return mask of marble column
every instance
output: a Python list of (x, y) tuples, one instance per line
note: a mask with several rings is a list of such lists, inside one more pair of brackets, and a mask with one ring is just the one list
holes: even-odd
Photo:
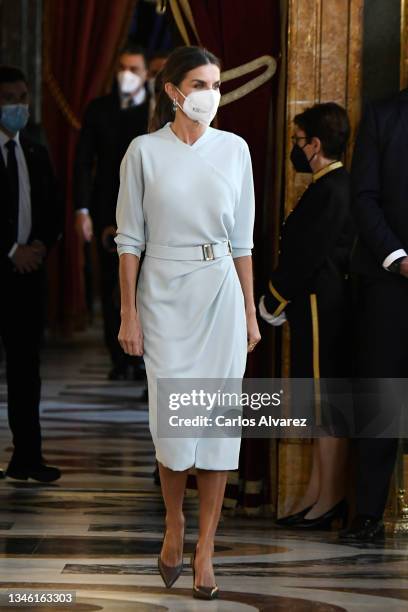
[[(286, 124), (285, 215), (295, 207), (299, 197), (308, 184), (304, 175), (296, 175), (289, 161), (294, 116), (308, 107), (319, 102), (335, 101), (347, 109), (351, 121), (352, 133), (345, 163), (349, 163), (360, 113), (361, 99), (361, 68), (363, 12), (364, 0), (289, 0), (287, 64), (287, 91)], [(281, 440), (279, 447), (279, 481), (278, 514), (286, 514), (302, 493), (309, 476), (312, 444), (307, 440)], [(288, 330), (284, 332), (283, 362), (284, 375), (288, 375)]]

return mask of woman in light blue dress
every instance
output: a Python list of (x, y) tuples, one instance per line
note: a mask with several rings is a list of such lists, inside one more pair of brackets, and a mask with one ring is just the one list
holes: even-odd
[[(189, 467), (196, 467), (200, 506), (199, 536), (192, 564), (194, 572), (193, 597), (211, 599), (218, 595), (212, 564), (215, 534), (220, 515), (228, 471), (238, 468), (240, 437), (162, 437), (158, 431), (157, 406), (157, 384), (159, 379), (242, 379), (245, 370), (247, 351), (253, 350), (260, 338), (254, 303), (251, 253), (254, 218), (254, 195), (250, 155), (245, 141), (236, 135), (209, 127), (219, 104), (220, 68), (218, 58), (200, 47), (182, 47), (171, 54), (161, 75), (163, 88), (158, 97), (152, 133), (136, 138), (131, 144), (121, 164), (121, 181), (117, 209), (117, 245), (120, 258), (121, 310), (122, 322), (118, 340), (127, 354), (144, 356), (149, 386), (149, 424), (156, 451), (166, 512), (166, 531), (158, 564), (166, 586), (171, 586), (182, 572), (184, 521), (182, 505)], [(145, 255), (136, 289), (140, 257), (143, 250)]]

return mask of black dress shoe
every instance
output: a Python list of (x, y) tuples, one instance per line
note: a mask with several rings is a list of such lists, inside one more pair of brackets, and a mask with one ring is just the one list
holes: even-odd
[[(181, 574), (183, 569), (183, 555), (182, 553), (181, 564), (174, 566), (169, 566), (163, 563), (162, 558), (161, 560), (161, 553), (158, 557), (158, 569), (166, 588), (171, 588)], [(183, 542), (183, 549), (184, 547), (184, 540)]]
[(383, 521), (369, 516), (360, 515), (355, 517), (350, 527), (339, 532), (339, 539), (342, 541), (351, 543), (384, 541), (385, 535), (385, 531)]
[(183, 562), (176, 566), (168, 566), (162, 562), (160, 555), (158, 558), (158, 569), (163, 581), (165, 584), (166, 588), (171, 588), (181, 574), (183, 569)]
[(313, 519), (304, 519), (293, 526), (297, 529), (308, 529), (321, 530), (330, 529), (334, 520), (341, 519), (344, 527), (347, 519), (347, 501), (342, 500), (328, 511), (322, 515)]
[(61, 471), (57, 468), (41, 464), (37, 465), (28, 467), (11, 466), (10, 464), (5, 473), (6, 477), (18, 480), (25, 480), (32, 479), (39, 482), (48, 483), (56, 481), (61, 477)]
[(195, 566), (196, 548), (192, 555), (191, 560), (191, 564), (193, 576), (193, 598), (207, 601), (217, 599), (219, 596), (219, 589), (217, 585), (211, 586), (201, 586), (195, 584)]
[(309, 506), (300, 512), (283, 517), (276, 520), (275, 523), (277, 526), (288, 527), (292, 526), (301, 521), (302, 521), (306, 514), (310, 511), (313, 506)]

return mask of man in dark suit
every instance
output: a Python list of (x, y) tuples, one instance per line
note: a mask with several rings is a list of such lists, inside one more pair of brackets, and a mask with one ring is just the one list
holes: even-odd
[(113, 241), (116, 231), (115, 213), (119, 186), (119, 173), (120, 163), (130, 143), (134, 138), (147, 132), (149, 116), (149, 96), (146, 86), (146, 82), (148, 74), (145, 54), (142, 48), (128, 45), (120, 53), (117, 76), (110, 94), (93, 100), (86, 109), (77, 150), (74, 180), (77, 229), (85, 241), (91, 241), (95, 229), (100, 265), (102, 307), (103, 311), (105, 341), (111, 357), (113, 366), (108, 378), (115, 380), (144, 377), (141, 358), (130, 358), (124, 354), (117, 340), (120, 323), (120, 316), (118, 300), (118, 264), (116, 247)]
[[(408, 89), (388, 100), (368, 105), (362, 120), (355, 148), (352, 167), (353, 206), (359, 238), (354, 253), (352, 266), (358, 281), (358, 313), (356, 369), (360, 389), (362, 384), (374, 386), (370, 401), (364, 401), (364, 396), (356, 395), (356, 423), (360, 432), (372, 423), (381, 422), (386, 427), (396, 415), (393, 404), (393, 397), (389, 395), (385, 409), (381, 406), (380, 379), (404, 378), (408, 376), (408, 213)], [(382, 519), (397, 452), (397, 438), (370, 436), (357, 439), (357, 468), (356, 493), (357, 515), (351, 526), (339, 535), (344, 541), (370, 541), (383, 538), (384, 530)]]
[(29, 93), (25, 76), (18, 68), (0, 65), (0, 184), (2, 205), (0, 209), (0, 271), (3, 290), (0, 302), (0, 333), (4, 346), (6, 359), (8, 398), (8, 418), (13, 437), (14, 451), (5, 476), (23, 480), (30, 478), (44, 482), (52, 482), (60, 477), (59, 470), (44, 464), (41, 447), (41, 431), (39, 413), (41, 383), (39, 367), (40, 343), (43, 329), (45, 288), (44, 283), (44, 260), (48, 251), (58, 238), (60, 215), (58, 210), (55, 179), (46, 149), (27, 140), (20, 131), (24, 128), (28, 118)]

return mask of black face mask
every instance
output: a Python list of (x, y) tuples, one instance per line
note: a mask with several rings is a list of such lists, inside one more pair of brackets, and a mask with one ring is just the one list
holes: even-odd
[(310, 161), (307, 157), (304, 149), (297, 144), (295, 144), (292, 149), (290, 156), (290, 158), (296, 172), (301, 173), (312, 173), (313, 171), (309, 163), (315, 158), (315, 154), (311, 157)]

